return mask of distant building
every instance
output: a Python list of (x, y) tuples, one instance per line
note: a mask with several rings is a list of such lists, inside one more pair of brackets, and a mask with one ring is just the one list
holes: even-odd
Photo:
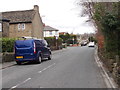
[(44, 29), (44, 37), (52, 37), (56, 36), (59, 37), (59, 30), (49, 26), (45, 26)]
[(80, 44), (82, 40), (82, 38), (80, 34), (75, 35), (78, 37), (76, 38), (78, 43)]
[(65, 35), (69, 32), (59, 32), (59, 35)]
[(2, 23), (2, 28), (3, 26), (2, 31), (3, 37), (8, 37), (13, 38), (25, 36), (32, 37), (41, 38), (42, 40), (43, 36), (43, 23), (40, 16), (39, 11), (39, 6), (35, 5), (34, 4), (34, 8), (30, 10), (18, 11), (2, 12), (2, 17), (4, 21)]

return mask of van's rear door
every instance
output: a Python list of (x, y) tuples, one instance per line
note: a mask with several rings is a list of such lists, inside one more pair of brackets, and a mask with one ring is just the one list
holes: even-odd
[(16, 58), (25, 58), (23, 59), (33, 58), (33, 54), (34, 50), (33, 47), (34, 49), (33, 44), (33, 40), (17, 40), (15, 43), (15, 52)]

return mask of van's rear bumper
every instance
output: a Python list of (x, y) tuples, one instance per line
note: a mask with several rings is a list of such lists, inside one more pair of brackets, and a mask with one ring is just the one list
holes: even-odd
[[(22, 62), (27, 61), (33, 61), (37, 60), (37, 55), (35, 54), (32, 55), (28, 54), (25, 55), (21, 54), (15, 54), (15, 60), (18, 61)], [(20, 57), (20, 58), (19, 59), (19, 57)]]
[(34, 58), (30, 59), (16, 59), (14, 60), (22, 62), (29, 61), (35, 61), (36, 59), (37, 58)]

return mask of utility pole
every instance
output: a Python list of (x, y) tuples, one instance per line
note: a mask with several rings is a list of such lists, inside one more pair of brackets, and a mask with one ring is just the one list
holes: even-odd
[(55, 36), (56, 41), (55, 39), (56, 43), (56, 49), (58, 49), (58, 36)]

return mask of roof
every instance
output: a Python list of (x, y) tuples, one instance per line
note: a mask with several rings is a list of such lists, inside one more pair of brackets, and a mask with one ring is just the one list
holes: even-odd
[(59, 31), (59, 30), (49, 26), (45, 26), (44, 29), (44, 31)]
[(25, 22), (23, 23), (28, 22), (32, 22), (33, 19), (35, 14), (35, 10), (32, 9), (32, 10), (16, 11), (6, 12), (2, 12), (2, 17), (3, 19), (7, 19), (10, 20), (10, 23), (18, 23)]

